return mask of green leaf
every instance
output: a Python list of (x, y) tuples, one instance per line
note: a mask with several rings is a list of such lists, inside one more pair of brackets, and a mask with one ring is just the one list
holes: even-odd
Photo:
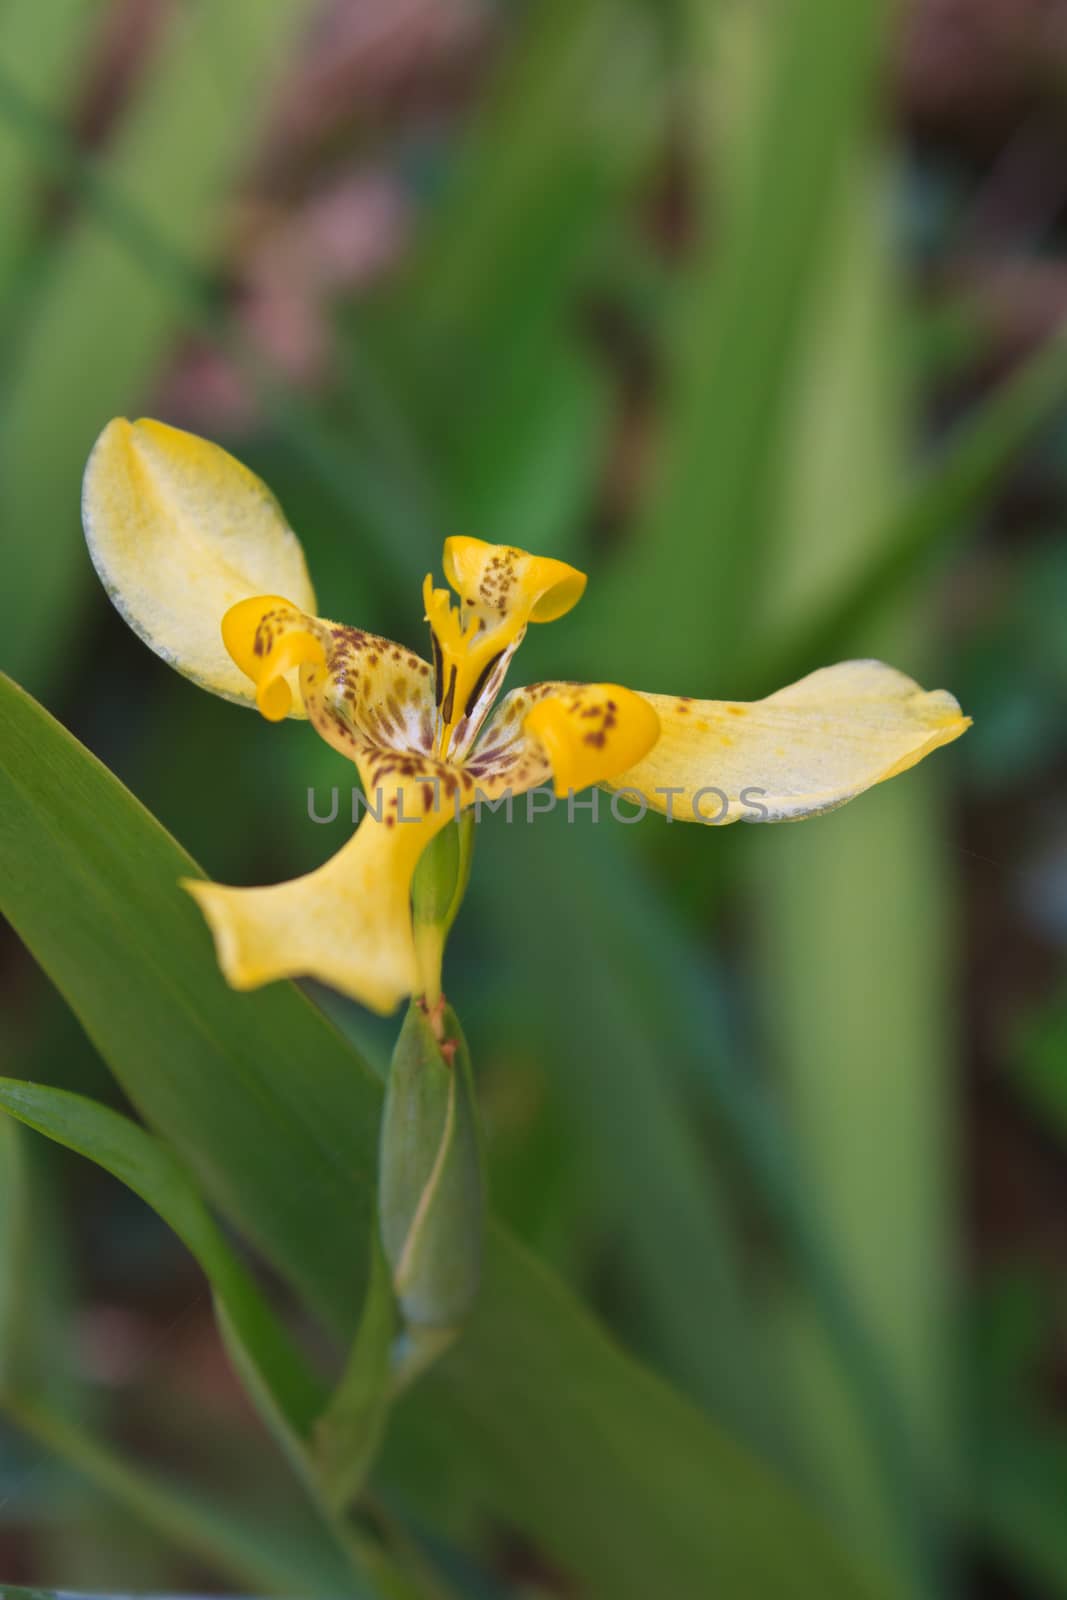
[[(741, 1290), (730, 1193), (708, 1179), (708, 1163), (697, 1137), (699, 1124), (714, 1126), (751, 1190), (749, 1200), (771, 1224), (829, 1351), (828, 1363), (854, 1411), (864, 1417), (886, 1481), (910, 1490), (920, 1477), (910, 1427), (881, 1353), (828, 1244), (826, 1218), (812, 1208), (813, 1185), (753, 1060), (741, 1051), (715, 1005), (715, 969), (704, 954), (696, 960), (654, 883), (631, 871), (616, 829), (569, 827), (562, 817), (541, 819), (515, 851), (505, 835), (491, 833), (479, 845), (498, 938), (515, 937), (515, 906), (521, 906), (524, 980), (545, 996), (535, 1035), (590, 1166), (601, 1227), (618, 1239), (626, 1267), (648, 1299), (657, 1353), (731, 1429), (795, 1468), (796, 1436), (783, 1402), (789, 1375), (774, 1344), (771, 1320), (761, 1304), (755, 1322)], [(757, 829), (750, 848), (767, 851), (780, 831)], [(575, 971), (589, 1004), (569, 1004)], [(678, 1270), (688, 1260), (701, 1262), (700, 1272)]]
[[(324, 1399), (323, 1388), (260, 1293), (256, 1284), (222, 1236), (185, 1170), (164, 1143), (119, 1113), (79, 1095), (41, 1085), (0, 1078), (0, 1108), (25, 1125), (92, 1160), (128, 1186), (152, 1207), (183, 1241), (206, 1273), (230, 1332), (258, 1373), (260, 1386), (272, 1396), (291, 1435), (306, 1437)], [(4, 1120), (0, 1125), (8, 1133), (12, 1125)]]
[[(839, 1357), (798, 1284), (784, 1286), (779, 1309), (780, 1357), (810, 1474), (823, 1484), (827, 1503), (873, 1560), (906, 1575), (923, 1593), (935, 1592), (953, 1419), (946, 1398), (951, 1322), (945, 1290), (952, 1277), (952, 1167), (947, 1120), (948, 1066), (944, 1007), (942, 853), (930, 771), (904, 777), (830, 819), (813, 819), (800, 829), (754, 829), (742, 842), (757, 888), (760, 961), (757, 978), (771, 1060), (794, 1123), (796, 1147), (832, 1254), (896, 1399), (896, 1426), (913, 1445), (906, 1457), (896, 1447), (885, 1417), (847, 1392)], [(772, 533), (776, 559), (760, 620), (769, 628), (810, 609), (840, 574), (871, 558), (858, 544), (898, 474), (905, 439), (893, 293), (878, 167), (859, 162), (838, 193), (833, 255), (804, 345), (803, 377), (792, 388), (790, 440)], [(878, 655), (923, 674), (920, 617), (897, 614), (851, 640), (851, 654)], [(909, 1182), (901, 1189), (901, 1161), (908, 1163)]]
[(339, 1512), (355, 1505), (383, 1438), (390, 1400), (390, 1349), (396, 1321), (389, 1271), (376, 1239), (371, 1252), (371, 1268), (365, 1302), (353, 1345), (341, 1379), (314, 1431), (315, 1459), (327, 1502)]
[(594, 497), (611, 414), (611, 390), (581, 338), (583, 288), (602, 279), (605, 227), (629, 205), (631, 186), (652, 153), (664, 106), (663, 78), (655, 72), (654, 31), (636, 9), (613, 0), (547, 0), (523, 11), (483, 100), (478, 105), (417, 254), (375, 317), (381, 368), (403, 373), (407, 404), (436, 448), (435, 467), (452, 524), (490, 530), (494, 539), (563, 555), (577, 535), (582, 511)]
[(352, 1596), (352, 1600), (371, 1600), (370, 1591), (356, 1581), (343, 1561), (321, 1545), (297, 1544), (290, 1531), (247, 1522), (212, 1501), (129, 1460), (66, 1417), (35, 1400), (8, 1395), (2, 1407), (12, 1421), (49, 1452), (59, 1457), (177, 1550), (195, 1556), (230, 1579), (244, 1593), (250, 1589), (267, 1594), (314, 1594)]
[(8, 683), (0, 692), (0, 739), (6, 756), (0, 810), (0, 850), (5, 861), (2, 907), (73, 1008), (89, 1036), (149, 1125), (161, 1130), (212, 1201), (278, 1260), (309, 1304), (337, 1330), (352, 1327), (361, 1299), (372, 1206), (378, 1112), (376, 1080), (326, 1019), (293, 987), (281, 985), (238, 997), (218, 975), (203, 918), (177, 881), (198, 869), (134, 799), (23, 693)]
[(498, 1516), (538, 1541), (603, 1600), (648, 1600), (648, 1595), (757, 1595), (763, 1600), (885, 1595), (881, 1584), (857, 1571), (774, 1472), (625, 1354), (537, 1261), (496, 1227), (490, 1231), (485, 1288), (462, 1339), (400, 1408), (416, 1406), (425, 1387), (441, 1408), (434, 1424), (467, 1445), (463, 1468), (477, 1477), (479, 1512)]
[[(544, 1001), (532, 1026), (552, 1086), (572, 1124), (592, 1181), (600, 1228), (618, 1241), (625, 1291), (636, 1298), (649, 1343), (667, 1372), (720, 1418), (747, 1437), (766, 1441), (774, 1408), (768, 1401), (769, 1373), (760, 1366), (759, 1340), (751, 1338), (734, 1209), (704, 1150), (683, 1063), (716, 1053), (705, 986), (683, 984), (678, 968), (683, 959), (676, 927), (633, 868), (615, 827), (573, 827), (562, 813), (531, 828), (481, 828), (474, 896), (500, 945), (515, 937), (515, 907), (522, 907), (522, 960), (525, 979)], [(680, 1264), (700, 1262), (700, 1271), (688, 1271)]]
[(990, 496), (1026, 446), (1067, 403), (1067, 329), (1063, 329), (959, 423), (935, 459), (904, 492), (888, 517), (868, 511), (866, 531), (855, 530), (854, 543), (869, 553), (865, 563), (830, 588), (813, 614), (802, 619), (770, 653), (762, 649), (746, 660), (742, 673), (746, 693), (765, 694), (840, 654), (875, 612), (905, 590), (910, 582), (928, 570), (932, 558), (949, 548), (954, 537), (984, 510)]
[(1067, 1527), (1063, 1514), (1065, 1487), (1067, 1480), (1067, 1432), (1040, 1418), (999, 1412), (984, 1419), (978, 1440), (971, 1474), (973, 1523), (979, 1537), (1032, 1580), (1037, 1593), (1059, 1600), (1067, 1598)]
[[(138, 260), (110, 227), (101, 228), (90, 210), (58, 235), (48, 270), (37, 275), (33, 304), (25, 307), (16, 347), (5, 365), (3, 538), (11, 560), (3, 621), (9, 666), (45, 677), (50, 640), (65, 632), (88, 574), (77, 525), (78, 484), (89, 446), (105, 421), (148, 387), (186, 317), (170, 276), (151, 261)], [(308, 0), (232, 0), (223, 7), (202, 3), (174, 11), (162, 46), (137, 80), (136, 93), (104, 158), (108, 178), (128, 209), (199, 267), (212, 260), (220, 238), (223, 193), (248, 151), (256, 105), (261, 105), (287, 55), (297, 26), (310, 12)]]
[[(724, 214), (702, 218), (702, 237), (679, 290), (659, 470), (626, 560), (586, 603), (601, 664), (592, 676), (612, 675), (700, 695), (725, 682), (744, 640), (766, 555), (767, 518), (791, 418), (787, 406), (790, 385), (829, 241), (844, 172), (865, 131), (877, 53), (888, 8), (882, 0), (812, 0), (769, 6), (760, 33), (766, 53), (735, 136), (742, 148), (731, 153)], [(698, 68), (714, 72), (718, 58), (711, 51)], [(697, 143), (697, 162), (712, 159), (707, 143)], [(667, 582), (670, 601), (649, 604)]]
[[(109, 774), (24, 693), (0, 679), (0, 904), (82, 1018), (119, 1078), (194, 1171), (212, 1201), (255, 1238), (270, 1258), (343, 1333), (354, 1331), (370, 1223), (368, 1174), (373, 1166), (382, 1088), (297, 992), (282, 984), (247, 996), (229, 993), (216, 974), (209, 937), (174, 882), (190, 868), (182, 852)], [(881, 1592), (777, 1476), (619, 1350), (572, 1297), (497, 1228), (491, 1228), (483, 1291), (460, 1341), (400, 1405), (407, 1427), (461, 1441), (466, 1473), (477, 1473), (477, 1514), (517, 1528), (577, 1575), (590, 1594), (644, 1600), (650, 1593), (701, 1594), (712, 1588), (776, 1598), (797, 1595), (797, 1574), (819, 1600), (859, 1600)]]
[(1044, 1125), (1060, 1134), (1061, 1138), (1067, 1135), (1067, 993), (1060, 991), (1030, 1014), (1015, 1029), (1010, 1052), (1014, 1067), (1014, 1080), (1019, 1091), (1041, 1117)]
[(0, 1121), (0, 1390), (12, 1386), (23, 1366), (25, 1338), (24, 1315), (27, 1300), (22, 1288), (29, 1266), (29, 1211), (21, 1136), (15, 1122)]
[[(209, 1278), (223, 1341), (254, 1403), (308, 1492), (313, 1506), (324, 1513), (331, 1540), (357, 1559), (359, 1569), (373, 1572), (385, 1591), (407, 1581), (385, 1552), (350, 1528), (338, 1516), (358, 1495), (383, 1433), (389, 1403), (388, 1343), (394, 1320), (387, 1276), (375, 1251), (357, 1342), (338, 1393), (323, 1416), (326, 1391), (211, 1218), (186, 1171), (163, 1143), (124, 1116), (83, 1097), (45, 1086), (0, 1078), (0, 1107), (10, 1115), (0, 1120), (0, 1135), (9, 1136), (18, 1121), (99, 1164), (145, 1200), (187, 1245)], [(84, 1467), (102, 1459), (89, 1435), (57, 1434), (58, 1449)], [(308, 1547), (306, 1558), (330, 1571), (344, 1572), (347, 1593), (355, 1580), (324, 1539)], [(204, 1529), (176, 1503), (172, 1505), (175, 1534), (187, 1527), (186, 1548), (201, 1548), (197, 1541), (212, 1537), (212, 1527)], [(154, 1497), (133, 1505), (151, 1520), (162, 1515), (169, 1491), (161, 1483)], [(125, 1494), (126, 1475), (90, 1470), (107, 1487)], [(22, 1394), (13, 1387), (8, 1393), (16, 1417), (23, 1416)], [(50, 1413), (37, 1405), (24, 1415), (48, 1420)], [(320, 1450), (313, 1456), (310, 1448), (313, 1425)], [(320, 1463), (330, 1470), (325, 1484), (319, 1474)]]
[[(46, 15), (26, 0), (12, 0), (0, 9), (0, 59), (14, 79), (47, 112), (58, 115), (63, 109), (95, 9), (90, 0), (53, 0)], [(9, 295), (32, 233), (38, 176), (33, 149), (14, 128), (0, 126), (0, 304), (8, 317), (15, 302)]]
[(559, 330), (561, 305), (571, 293), (592, 238), (650, 150), (662, 92), (650, 69), (651, 31), (639, 16), (611, 0), (589, 0), (579, 8), (564, 0), (547, 0), (525, 14), (472, 124), (417, 258), (404, 281), (405, 305), (417, 296), (419, 346), (434, 359), (445, 349), (463, 364), (459, 374), (450, 365), (435, 372), (446, 399), (464, 375), (475, 380), (465, 407), (492, 417), (492, 395), (522, 409), (523, 387), (510, 394), (499, 380), (535, 355), (549, 328)]
[[(166, 219), (129, 196), (115, 163), (95, 160), (0, 67), (0, 124), (33, 153), (42, 170), (82, 206), (90, 231), (98, 233), (121, 260), (123, 273), (145, 281), (172, 338), (193, 327), (224, 351), (258, 400), (276, 435), (266, 438), (273, 484), (287, 463), (298, 466), (302, 485), (309, 474), (323, 494), (326, 511), (318, 510), (319, 522), (333, 522), (339, 511), (379, 554), (378, 587), (387, 590), (400, 581), (417, 587), (441, 523), (417, 446), (379, 379), (354, 347), (347, 352), (349, 400), (343, 427), (332, 427), (306, 399), (286, 389), (220, 302), (209, 266), (191, 241), (175, 236)], [(112, 411), (125, 408), (145, 380), (139, 369), (126, 377), (127, 388), (91, 389), (98, 402), (87, 422), (81, 453), (70, 456), (65, 435), (49, 434), (53, 462), (59, 454), (79, 477), (90, 442)], [(332, 568), (339, 583), (351, 582), (351, 564), (337, 558), (338, 540), (315, 549), (314, 518), (308, 541), (317, 566)], [(43, 632), (37, 642), (42, 660), (48, 657), (51, 638)], [(152, 353), (144, 342), (128, 353), (132, 360)], [(8, 426), (17, 427), (21, 413), (13, 401)], [(106, 385), (111, 368), (98, 382)], [(25, 337), (36, 337), (35, 324)]]
[(53, 1153), (29, 1138), (14, 1120), (0, 1116), (0, 1392), (31, 1393), (70, 1415), (81, 1409), (85, 1395), (84, 1383), (70, 1368), (69, 1333), (74, 1312), (74, 1290), (69, 1258), (70, 1244), (54, 1174)]

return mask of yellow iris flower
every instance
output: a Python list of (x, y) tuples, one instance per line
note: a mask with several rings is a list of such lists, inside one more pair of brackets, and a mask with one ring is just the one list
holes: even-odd
[(528, 625), (559, 619), (579, 601), (587, 579), (564, 562), (462, 536), (446, 539), (442, 566), (457, 600), (427, 577), (422, 596), (431, 634), (432, 662), (384, 638), (320, 618), (300, 545), (264, 484), (222, 448), (155, 421), (115, 419), (101, 433), (85, 469), (83, 517), (91, 557), (114, 603), (138, 635), (172, 666), (217, 695), (256, 706), (268, 720), (306, 716), (326, 742), (355, 763), (370, 807), (350, 841), (321, 868), (272, 887), (234, 888), (201, 881), (186, 884), (210, 923), (223, 973), (242, 990), (284, 977), (313, 976), (381, 1012), (390, 1011), (419, 984), (409, 895), (416, 862), (431, 839), (463, 808), (552, 782), (558, 796), (595, 786), (631, 791), (661, 813), (686, 821), (787, 820), (826, 812), (911, 766), (970, 725), (951, 693), (925, 692), (904, 674), (876, 661), (851, 661), (824, 668), (758, 702), (741, 704), (634, 691), (612, 684), (542, 683), (511, 691), (489, 715)]

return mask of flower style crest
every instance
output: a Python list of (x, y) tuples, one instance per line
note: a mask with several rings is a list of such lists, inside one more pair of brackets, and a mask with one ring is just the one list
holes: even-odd
[[(99, 437), (85, 471), (82, 514), (91, 557), (113, 602), (140, 637), (172, 666), (217, 695), (255, 706), (270, 721), (306, 716), (322, 739), (356, 765), (369, 811), (349, 842), (315, 872), (271, 887), (235, 888), (199, 880), (187, 883), (214, 933), (220, 967), (234, 988), (251, 988), (282, 977), (313, 976), (379, 1011), (391, 1011), (419, 983), (410, 902), (412, 874), (427, 844), (462, 808), (551, 783), (559, 796), (595, 785), (632, 791), (673, 819), (719, 823), (800, 818), (835, 808), (962, 734), (970, 722), (947, 691), (925, 692), (904, 674), (873, 660), (826, 667), (759, 702), (740, 704), (633, 691), (618, 685), (545, 682), (512, 691), (492, 710), (527, 626), (564, 617), (582, 597), (586, 576), (560, 561), (467, 537), (446, 538), (442, 566), (452, 592), (425, 579), (422, 604), (430, 630), (431, 661), (379, 636), (320, 618), (300, 546), (272, 495), (257, 478), (218, 446), (157, 422), (114, 420)], [(702, 800), (711, 792), (726, 798), (711, 809)]]

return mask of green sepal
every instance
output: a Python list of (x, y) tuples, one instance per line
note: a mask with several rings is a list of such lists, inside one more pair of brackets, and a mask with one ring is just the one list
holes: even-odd
[(425, 849), (416, 867), (412, 887), (413, 918), (416, 924), (440, 928), (446, 937), (461, 905), (469, 881), (472, 857), (474, 813), (469, 809), (442, 829)]
[(435, 1013), (441, 1038), (424, 1006), (411, 1002), (392, 1058), (382, 1124), (379, 1175), (379, 1206), (382, 1246), (392, 1271), (393, 1289), (409, 1329), (455, 1329), (463, 1322), (475, 1298), (480, 1280), (485, 1203), (482, 1155), (469, 1054), (454, 1011), (443, 1004)]
[(454, 820), (443, 827), (430, 842), (420, 856), (412, 880), (412, 907), (414, 922), (430, 926), (444, 926), (454, 898), (460, 867), (460, 847), (458, 827)]

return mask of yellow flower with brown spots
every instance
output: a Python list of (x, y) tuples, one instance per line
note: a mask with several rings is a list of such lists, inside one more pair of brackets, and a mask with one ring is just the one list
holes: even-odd
[(379, 1011), (391, 1011), (419, 982), (410, 903), (412, 873), (427, 843), (464, 808), (550, 783), (561, 797), (594, 785), (633, 791), (661, 813), (686, 821), (786, 820), (826, 812), (912, 765), (970, 725), (947, 691), (925, 692), (907, 676), (876, 661), (852, 661), (824, 668), (757, 703), (739, 704), (638, 692), (613, 684), (542, 683), (510, 692), (492, 709), (528, 625), (562, 618), (582, 597), (586, 576), (563, 562), (465, 537), (446, 538), (442, 566), (452, 592), (425, 579), (423, 602), (431, 637), (432, 663), (387, 639), (320, 618), (299, 542), (263, 483), (220, 447), (155, 421), (115, 419), (104, 429), (90, 456), (84, 479), (83, 518), (91, 557), (114, 603), (140, 637), (175, 668), (216, 694), (256, 706), (269, 721), (301, 716), (357, 768), (370, 808), (350, 841), (321, 868), (271, 887), (237, 888), (199, 881), (187, 883), (212, 928), (223, 973), (235, 988), (251, 988), (282, 977), (313, 976)]

